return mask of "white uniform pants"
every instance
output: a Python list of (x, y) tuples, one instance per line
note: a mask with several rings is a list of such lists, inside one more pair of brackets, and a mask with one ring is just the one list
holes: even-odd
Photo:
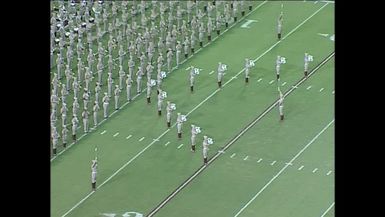
[(115, 109), (117, 109), (118, 108), (119, 96), (115, 96)]
[(126, 86), (127, 96), (127, 100), (130, 100), (131, 98), (131, 86)]
[(96, 172), (92, 172), (91, 177), (91, 179), (92, 183), (96, 183), (97, 172), (96, 174)]
[(108, 113), (107, 109), (108, 111), (108, 103), (103, 103), (104, 116), (105, 118), (109, 115), (106, 113)]
[(108, 83), (108, 97), (111, 97), (112, 87), (112, 83)]
[(171, 120), (171, 113), (167, 113), (166, 116), (167, 122), (170, 122)]
[(137, 79), (137, 93), (140, 93), (141, 89), (141, 79)]
[(193, 134), (191, 137), (191, 144), (194, 145), (196, 144), (196, 136)]
[(94, 125), (96, 128), (97, 124), (97, 112), (95, 112), (93, 113), (94, 121)]
[(88, 132), (88, 117), (87, 119), (83, 119), (84, 132), (86, 132), (84, 133)]
[(206, 158), (207, 158), (208, 148), (203, 148), (203, 157)]

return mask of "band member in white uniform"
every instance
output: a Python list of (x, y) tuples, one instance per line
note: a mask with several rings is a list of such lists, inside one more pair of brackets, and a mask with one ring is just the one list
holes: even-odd
[(97, 170), (97, 158), (94, 160), (92, 160), (91, 171), (91, 176), (92, 190), (94, 191), (96, 190), (96, 186)]
[(197, 133), (198, 135), (196, 128), (196, 126), (195, 125), (191, 125), (191, 151), (194, 152), (195, 152), (196, 138)]
[(308, 69), (309, 61), (309, 57), (308, 53), (305, 53), (304, 62), (304, 74), (306, 78), (308, 75)]
[(278, 103), (279, 109), (280, 119), (281, 121), (284, 120), (283, 107), (283, 102), (284, 98), (282, 92), (278, 92), (280, 93), (280, 97)]
[(208, 161), (207, 158), (209, 156), (207, 156), (209, 148), (208, 149), (209, 144), (208, 143), (208, 138), (205, 134), (203, 141), (202, 146), (203, 144), (203, 153), (204, 163), (206, 166)]
[(177, 113), (177, 128), (178, 138), (181, 139), (182, 137), (182, 133), (181, 129), (182, 131), (182, 127), (183, 121), (182, 120), (181, 113)]

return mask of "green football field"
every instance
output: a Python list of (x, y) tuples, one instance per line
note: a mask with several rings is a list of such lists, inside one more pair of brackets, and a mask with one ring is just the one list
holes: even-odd
[[(168, 94), (167, 99), (176, 104), (177, 108), (172, 117), (172, 127), (167, 129), (164, 109), (160, 118), (157, 114), (156, 91), (152, 93), (152, 103), (148, 106), (143, 94), (127, 104), (87, 135), (51, 161), (51, 216), (95, 217), (100, 216), (181, 216), (192, 217), (197, 216), (318, 217), (334, 216), (334, 68), (334, 3), (319, 1), (284, 1), (283, 40), (277, 41), (276, 31), (277, 19), (281, 9), (281, 1), (257, 1), (249, 14), (181, 65), (164, 79), (163, 86)], [(95, 156), (95, 147), (98, 147), (98, 164), (97, 191), (91, 192), (91, 161)], [(197, 138), (197, 150), (194, 154), (190, 150), (190, 124), (198, 125), (203, 131)], [(203, 165), (202, 148), (203, 134), (213, 138), (214, 144), (210, 146), (208, 166)], [(194, 93), (190, 93), (187, 67), (192, 66), (202, 69), (195, 82)], [(223, 88), (217, 89), (217, 62), (225, 63), (228, 69), (224, 77)], [(177, 112), (187, 115), (187, 121), (183, 125), (182, 139), (178, 139), (175, 125)], [(285, 121), (280, 121), (277, 105), (278, 96), (278, 86), (285, 95), (284, 106)], [(256, 61), (250, 72), (250, 82), (246, 85), (244, 79), (244, 63), (246, 57)], [(303, 78), (304, 52), (315, 56), (309, 67), (311, 76)], [(281, 66), (280, 82), (276, 81), (275, 62), (277, 55), (285, 56), (287, 63)]]

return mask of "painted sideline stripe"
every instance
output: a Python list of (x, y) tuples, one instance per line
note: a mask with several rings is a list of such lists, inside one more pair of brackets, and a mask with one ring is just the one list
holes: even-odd
[(327, 209), (320, 217), (324, 217), (328, 212), (335, 204), (335, 202), (333, 202)]

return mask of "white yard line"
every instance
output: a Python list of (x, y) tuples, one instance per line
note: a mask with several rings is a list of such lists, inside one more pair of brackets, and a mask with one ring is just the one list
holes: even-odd
[(319, 168), (316, 168), (311, 172), (315, 173), (318, 169)]
[(332, 172), (331, 170), (325, 175), (329, 176)]
[(102, 135), (106, 133), (106, 130), (104, 130), (104, 131), (100, 133)]
[(118, 132), (114, 134), (113, 137), (115, 137), (119, 135), (119, 132)]
[(283, 82), (282, 85), (283, 86), (285, 86), (287, 82)]
[(166, 146), (171, 142), (167, 141), (169, 142), (165, 143), (164, 147), (165, 146)]
[(236, 154), (237, 153), (233, 153), (230, 157), (231, 158), (233, 158)]
[[(143, 137), (138, 140), (139, 141), (141, 141), (145, 139), (145, 137)], [(155, 142), (155, 141), (154, 140), (154, 142)]]
[(312, 88), (311, 84), (310, 87), (309, 85), (306, 89), (308, 90)]
[(78, 206), (88, 198), (94, 193), (95, 193), (95, 191), (91, 191), (88, 195), (81, 200), (73, 207), (69, 210), (63, 215), (61, 216), (63, 217), (67, 215), (74, 209)]
[(328, 212), (335, 204), (335, 202), (333, 202), (327, 209), (320, 217), (324, 217)]
[(323, 88), (322, 88), (318, 91), (321, 92), (325, 89)]
[(304, 168), (303, 164), (299, 169), (298, 167), (298, 170), (302, 170)]
[(132, 137), (132, 135), (130, 135), (125, 138), (128, 139)]
[(190, 114), (203, 104), (205, 102), (209, 99), (219, 91), (219, 89), (216, 89), (212, 94), (207, 97), (200, 103), (196, 106), (189, 112), (185, 115), (187, 116), (190, 115)]
[[(265, 190), (288, 166), (288, 164), (286, 164), (268, 183), (261, 189), (256, 193), (254, 197), (247, 202), (237, 213), (234, 217), (236, 217), (246, 208)], [(314, 138), (291, 159), (289, 163), (291, 163), (307, 149), (323, 132), (334, 122), (334, 119), (328, 123)]]
[(259, 163), (264, 159), (261, 158), (256, 162)]
[(271, 84), (276, 80), (272, 80), (268, 83)]
[(242, 160), (247, 160), (249, 156), (247, 156)]
[(273, 161), (270, 165), (274, 166), (273, 165), (277, 162), (275, 161)]
[(185, 144), (181, 144), (176, 148), (179, 149)]
[(214, 73), (214, 71), (212, 71), (208, 74), (210, 75)]
[(256, 81), (259, 82), (263, 79), (261, 78), (260, 78)]
[(190, 66), (185, 69), (187, 71), (192, 67)]

